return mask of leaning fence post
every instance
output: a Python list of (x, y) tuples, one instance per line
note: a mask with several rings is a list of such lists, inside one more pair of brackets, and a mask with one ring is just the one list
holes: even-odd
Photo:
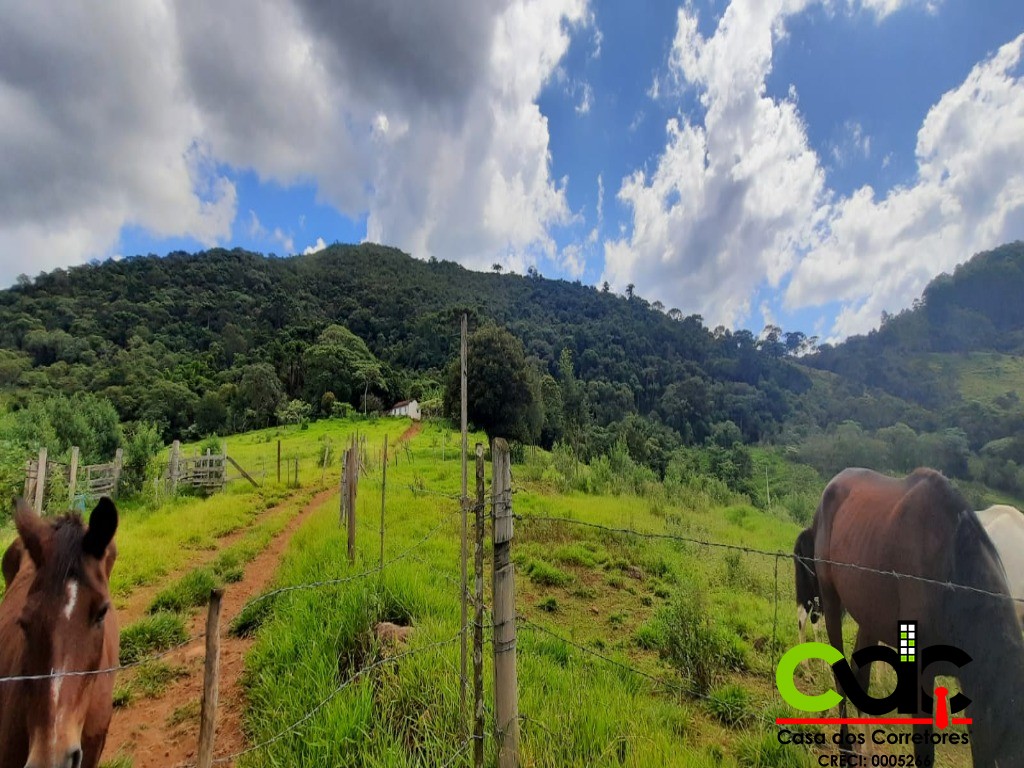
[(383, 455), (385, 458), (382, 469), (381, 513), (380, 524), (380, 566), (383, 570), (384, 564), (384, 559), (385, 521), (386, 495), (387, 465), (386, 459), (388, 448), (388, 437), (385, 435), (383, 447)]
[(171, 491), (172, 496), (176, 494), (180, 471), (180, 440), (175, 440), (172, 444), (170, 458), (170, 464), (169, 468)]
[(346, 487), (347, 525), (347, 553), (350, 564), (354, 564), (355, 554), (356, 524), (356, 484), (358, 480), (358, 449), (354, 444), (349, 450), (349, 459), (346, 464), (347, 483)]
[(279, 485), (281, 482), (281, 441), (279, 438), (277, 441), (277, 481)]
[(475, 616), (473, 646), (474, 696), (474, 767), (482, 768), (484, 759), (484, 703), (483, 680), (483, 622), (484, 618), (483, 585), (485, 514), (485, 468), (482, 443), (475, 444), (476, 465), (475, 544)]
[(209, 603), (206, 631), (206, 653), (204, 673), (204, 681), (198, 755), (198, 768), (208, 768), (212, 767), (219, 684), (219, 657), (220, 651), (219, 620), (223, 593), (223, 589), (218, 588), (211, 591)]
[(72, 508), (74, 505), (75, 494), (77, 479), (78, 467), (80, 454), (80, 450), (78, 446), (73, 446), (71, 454), (69, 473), (69, 498)]
[(37, 514), (42, 514), (45, 491), (45, 485), (47, 470), (47, 447), (42, 447), (39, 452), (35, 493), (35, 509)]
[(113, 486), (111, 494), (113, 498), (117, 499), (120, 480), (123, 464), (123, 448), (118, 448), (115, 453), (115, 456), (113, 470)]
[(516, 622), (514, 598), (514, 568), (511, 558), (511, 544), (513, 536), (513, 523), (511, 497), (511, 472), (509, 446), (503, 438), (495, 438), (492, 444), (493, 545), (494, 653), (495, 681), (495, 724), (498, 747), (498, 768), (517, 768), (519, 738), (516, 659)]

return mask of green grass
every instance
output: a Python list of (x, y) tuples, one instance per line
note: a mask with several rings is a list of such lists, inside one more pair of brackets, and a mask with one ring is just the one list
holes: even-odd
[[(516, 608), (528, 618), (605, 655), (682, 686), (686, 680), (664, 655), (665, 639), (655, 620), (667, 602), (682, 592), (700, 589), (706, 596), (706, 618), (721, 651), (720, 688), (733, 685), (765, 695), (770, 691), (773, 560), (728, 563), (722, 553), (664, 541), (645, 541), (557, 523), (523, 521), (516, 521)], [(417, 462), (389, 470), (387, 552), (396, 553), (411, 545), (441, 520), (448, 519), (440, 535), (378, 577), (354, 580), (334, 588), (284, 593), (247, 623), (257, 638), (247, 662), (247, 735), (256, 743), (299, 719), (353, 672), (378, 658), (368, 633), (374, 622), (398, 614), (415, 627), (410, 649), (453, 637), (458, 628), (458, 529), (457, 502), (410, 490), (409, 485), (447, 493), (458, 491), (458, 462), (440, 462), (436, 431), (429, 428), (416, 440)], [(733, 765), (758, 753), (743, 740), (747, 721), (737, 726), (653, 682), (588, 655), (524, 625), (517, 640), (523, 764), (538, 766), (589, 765)], [(375, 766), (443, 764), (461, 743), (458, 722), (458, 644), (407, 657), (372, 672), (342, 690), (304, 725), (301, 737), (278, 742), (241, 765), (352, 764)], [(788, 551), (799, 527), (748, 507), (730, 515), (688, 508), (685, 499), (669, 499), (653, 508), (647, 499), (633, 496), (558, 495), (550, 486), (519, 480), (515, 512), (568, 517), (611, 526), (674, 533)], [(275, 580), (279, 586), (349, 576), (373, 565), (378, 559), (375, 512), (357, 515), (359, 552), (355, 567), (347, 565), (334, 509), (319, 511), (293, 539)], [(379, 477), (373, 473), (360, 484), (360, 499), (379, 500)], [(484, 679), (490, 719), (493, 680), (488, 649)], [(780, 601), (790, 616), (791, 578), (780, 583)], [(789, 621), (777, 628), (783, 640), (796, 639)], [(493, 739), (487, 740), (488, 761), (495, 760)], [(722, 711), (733, 701), (724, 693)]]
[(208, 603), (211, 591), (223, 585), (222, 579), (210, 568), (200, 568), (190, 572), (157, 595), (148, 608), (149, 614), (156, 614), (161, 612), (182, 613), (186, 612), (190, 609)]
[(114, 692), (115, 707), (127, 706), (139, 698), (154, 698), (162, 695), (173, 682), (188, 674), (183, 667), (170, 665), (161, 661), (154, 661), (142, 665), (126, 674), (127, 678), (124, 682), (120, 682)]
[(126, 664), (136, 662), (158, 652), (166, 650), (185, 641), (187, 636), (184, 620), (180, 615), (166, 612), (146, 617), (122, 629), (120, 633), (120, 664)]
[(990, 403), (1009, 392), (1014, 392), (1019, 396), (1024, 397), (1024, 358), (989, 352), (977, 352), (968, 354), (932, 354), (928, 356), (929, 365), (932, 369), (957, 382), (958, 388), (965, 400), (976, 400), (986, 403)]

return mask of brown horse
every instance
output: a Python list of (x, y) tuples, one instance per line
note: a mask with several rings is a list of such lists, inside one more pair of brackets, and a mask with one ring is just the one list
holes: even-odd
[[(921, 670), (917, 717), (930, 716), (936, 673), (957, 676), (964, 694), (972, 700), (965, 715), (974, 718), (969, 737), (975, 766), (1024, 766), (1024, 732), (1018, 723), (1024, 700), (1024, 646), (999, 556), (972, 509), (945, 477), (930, 469), (918, 469), (905, 478), (891, 478), (866, 469), (846, 469), (827, 485), (813, 521), (815, 569), (830, 644), (843, 652), (842, 617), (846, 610), (858, 624), (856, 650), (883, 643), (898, 649), (900, 621), (917, 621), (917, 649), (945, 643), (963, 650), (973, 659), (961, 669), (937, 663)], [(926, 742), (915, 746), (915, 756), (921, 760), (933, 759), (932, 726), (914, 725), (915, 733)], [(870, 662), (859, 668), (853, 663), (858, 685), (866, 690), (870, 672)], [(946, 583), (968, 586), (974, 590), (945, 587)], [(855, 564), (871, 570), (840, 565)], [(837, 675), (837, 690), (844, 693)], [(845, 700), (839, 707), (845, 717)]]
[(44, 676), (40, 679), (0, 681), (0, 768), (97, 768), (112, 713), (113, 672), (87, 675), (61, 674), (109, 669), (117, 665), (119, 633), (107, 586), (116, 557), (114, 538), (119, 518), (113, 501), (103, 497), (92, 511), (87, 528), (76, 513), (48, 520), (40, 518), (21, 498), (15, 501), (14, 520), (19, 536), (3, 555), (3, 576), (8, 587), (0, 604), (0, 678)]

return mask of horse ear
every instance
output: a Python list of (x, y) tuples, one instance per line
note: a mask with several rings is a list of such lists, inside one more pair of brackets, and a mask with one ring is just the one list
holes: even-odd
[(97, 559), (103, 559), (108, 547), (114, 538), (118, 524), (118, 513), (112, 500), (107, 497), (101, 497), (90, 516), (88, 529), (83, 540), (83, 548), (86, 553)]
[(48, 527), (22, 497), (15, 498), (13, 517), (15, 525), (21, 539), (37, 567), (41, 566), (44, 560), (44, 542)]

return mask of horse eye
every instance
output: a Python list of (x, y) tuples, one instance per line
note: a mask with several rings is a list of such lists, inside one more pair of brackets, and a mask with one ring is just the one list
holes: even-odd
[(94, 623), (98, 625), (102, 624), (108, 612), (109, 608), (109, 603), (105, 603), (98, 609), (94, 618)]

